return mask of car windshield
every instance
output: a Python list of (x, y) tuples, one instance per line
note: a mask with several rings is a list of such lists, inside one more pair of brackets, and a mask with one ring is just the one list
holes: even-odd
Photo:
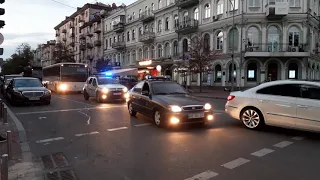
[(152, 86), (153, 94), (158, 95), (176, 94), (186, 94), (186, 92), (184, 88), (180, 85), (174, 82), (154, 82), (156, 83), (152, 83)]
[(120, 83), (116, 80), (111, 78), (98, 78), (98, 83), (99, 85), (112, 84), (118, 84)]
[(7, 79), (5, 83), (5, 85), (8, 85), (10, 83), (11, 79)]
[(14, 87), (18, 88), (21, 87), (42, 87), (42, 86), (41, 82), (37, 79), (16, 79), (14, 82)]

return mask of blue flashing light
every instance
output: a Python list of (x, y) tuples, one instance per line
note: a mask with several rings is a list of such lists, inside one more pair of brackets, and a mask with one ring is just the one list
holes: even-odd
[(108, 77), (112, 77), (114, 75), (110, 72), (105, 72), (105, 76)]

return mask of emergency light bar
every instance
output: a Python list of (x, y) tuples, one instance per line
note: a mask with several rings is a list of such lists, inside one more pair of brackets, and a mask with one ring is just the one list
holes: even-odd
[(170, 76), (153, 76), (147, 75), (146, 78), (148, 80), (171, 80)]

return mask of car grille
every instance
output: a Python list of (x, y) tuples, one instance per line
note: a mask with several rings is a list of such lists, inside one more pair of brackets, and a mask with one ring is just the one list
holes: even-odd
[(111, 88), (108, 90), (113, 91), (121, 91), (122, 93), (122, 88)]
[(205, 108), (201, 105), (192, 105), (188, 106), (184, 106), (181, 108), (185, 111), (199, 110), (203, 110)]
[(22, 92), (22, 93), (24, 96), (29, 98), (30, 97), (42, 97), (44, 93), (43, 91), (24, 91), (26, 92)]

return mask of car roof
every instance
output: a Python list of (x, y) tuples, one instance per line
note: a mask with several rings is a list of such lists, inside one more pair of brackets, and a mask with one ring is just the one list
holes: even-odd
[(309, 85), (320, 86), (320, 83), (318, 82), (309, 81), (301, 80), (279, 80), (275, 81), (272, 81), (263, 83), (258, 86), (257, 86), (253, 88), (248, 90), (253, 90), (260, 89), (266, 87), (268, 87), (274, 85), (291, 84), (302, 84)]
[(40, 80), (38, 78), (30, 77), (16, 77), (11, 79), (16, 79), (14, 80), (19, 79), (23, 79), (21, 80), (26, 79), (35, 79)]

